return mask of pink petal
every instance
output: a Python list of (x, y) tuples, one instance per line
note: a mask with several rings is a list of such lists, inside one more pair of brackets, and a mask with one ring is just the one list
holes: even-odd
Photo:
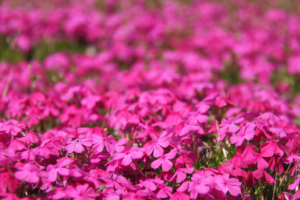
[(241, 194), (241, 188), (238, 186), (233, 186), (229, 185), (227, 186), (230, 193), (230, 194), (234, 196), (239, 196), (237, 195)]
[(132, 164), (132, 161), (131, 156), (127, 155), (124, 155), (124, 159), (122, 161), (122, 165), (126, 166), (130, 164), (131, 162)]
[(153, 161), (151, 165), (151, 166), (153, 169), (157, 169), (162, 163), (162, 160), (160, 159)]
[(162, 170), (165, 171), (169, 171), (172, 167), (172, 162), (166, 159), (162, 162)]
[(154, 147), (154, 151), (153, 156), (157, 158), (163, 155), (164, 150), (158, 145), (155, 145)]
[(63, 176), (68, 176), (69, 174), (69, 169), (63, 168), (59, 168), (58, 171), (59, 174)]
[(66, 149), (69, 154), (73, 152), (74, 152), (76, 145), (77, 144), (72, 143), (68, 145), (67, 144)]
[(74, 151), (77, 153), (82, 153), (84, 151), (84, 147), (79, 143), (75, 143), (75, 146)]
[(177, 177), (176, 182), (179, 183), (180, 183), (185, 180), (186, 176), (186, 174), (182, 172), (179, 172), (177, 175)]
[(144, 154), (143, 152), (135, 151), (131, 153), (132, 158), (137, 159), (142, 158)]
[(57, 169), (54, 169), (48, 172), (48, 179), (51, 183), (52, 182), (56, 181), (57, 177)]
[(177, 155), (177, 151), (178, 150), (174, 149), (172, 150), (167, 154), (166, 155), (167, 160), (168, 159), (172, 159)]
[(268, 167), (269, 165), (262, 157), (258, 156), (257, 159), (257, 168), (260, 169), (264, 169)]
[(288, 190), (294, 190), (299, 184), (299, 179), (296, 179), (294, 183), (293, 183), (288, 186)]

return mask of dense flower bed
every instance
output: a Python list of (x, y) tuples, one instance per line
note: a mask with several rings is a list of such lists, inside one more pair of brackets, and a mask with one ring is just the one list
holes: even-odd
[[(74, 199), (78, 200), (103, 199), (171, 199), (175, 200), (196, 199), (276, 199), (287, 200), (300, 198), (299, 182), (300, 152), (300, 94), (299, 80), (300, 70), (300, 16), (274, 8), (263, 9), (257, 5), (245, 1), (234, 1), (235, 9), (231, 9), (221, 4), (207, 1), (185, 3), (178, 1), (147, 2), (139, 0), (123, 1), (75, 1), (31, 1), (26, 3), (5, 1), (0, 5), (0, 38), (5, 44), (5, 48), (19, 55), (22, 60), (17, 62), (1, 57), (0, 68), (0, 167), (0, 198), (5, 199)], [(59, 47), (64, 42), (64, 49)]]

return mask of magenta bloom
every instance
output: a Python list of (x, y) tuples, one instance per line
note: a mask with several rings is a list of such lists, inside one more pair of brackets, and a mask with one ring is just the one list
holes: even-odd
[(67, 147), (66, 145), (66, 149), (69, 154), (73, 152), (78, 153), (82, 153), (84, 150), (84, 146), (92, 146), (93, 142), (91, 138), (85, 135), (79, 135), (78, 137), (71, 141), (69, 141)]
[(258, 153), (256, 154), (252, 157), (248, 158), (247, 157), (244, 161), (245, 164), (257, 164), (257, 168), (259, 169), (263, 169), (268, 168), (269, 165), (267, 161), (263, 158), (261, 154)]
[(170, 199), (171, 200), (189, 200), (190, 198), (187, 194), (180, 192), (176, 192), (173, 194), (172, 195)]
[(163, 148), (165, 148), (169, 146), (169, 138), (166, 134), (165, 132), (164, 134), (160, 135), (160, 137), (155, 141), (150, 143), (150, 145), (146, 147), (146, 153), (150, 156), (153, 151), (153, 156), (156, 157), (156, 158), (162, 156), (164, 152)]
[(99, 153), (103, 151), (103, 150), (105, 146), (107, 150), (111, 155), (115, 150), (115, 144), (116, 142), (113, 136), (111, 135), (105, 137), (99, 134), (95, 133), (92, 136), (93, 142), (94, 144), (93, 149), (94, 149)]
[(93, 188), (90, 188), (88, 184), (83, 184), (85, 185), (77, 185), (76, 188), (72, 187), (73, 186), (68, 186), (65, 191), (66, 195), (70, 198), (73, 198), (75, 200), (93, 200), (98, 196), (100, 195), (96, 194)]
[(81, 100), (81, 104), (87, 107), (87, 109), (91, 109), (95, 107), (96, 103), (100, 101), (101, 99), (101, 97), (97, 95), (90, 95), (92, 94), (89, 95), (85, 98)]
[(177, 152), (176, 150), (173, 150), (168, 153), (163, 155), (158, 159), (152, 162), (151, 166), (153, 169), (157, 169), (161, 164), (162, 166), (162, 170), (165, 171), (169, 171), (172, 167), (173, 165), (171, 161), (168, 160), (170, 159), (172, 159), (176, 156)]
[(275, 181), (275, 179), (271, 176), (263, 169), (259, 169), (257, 170), (256, 170), (252, 173), (254, 178), (259, 179), (260, 177), (263, 182), (268, 182), (269, 184), (273, 184)]
[(46, 177), (47, 175), (47, 173), (36, 166), (36, 164), (32, 163), (28, 163), (23, 166), (24, 167), (19, 168), (19, 171), (15, 172), (14, 177), (19, 180), (24, 180), (29, 183), (38, 183), (41, 177)]
[(194, 168), (179, 168), (175, 173), (171, 179), (170, 181), (172, 181), (175, 177), (176, 176), (177, 176), (176, 181), (178, 183), (180, 183), (185, 180), (186, 176), (186, 174), (192, 174), (194, 172)]
[(290, 184), (288, 187), (289, 190), (294, 190), (298, 185), (299, 187), (300, 175), (297, 175), (297, 177), (295, 181), (293, 182), (295, 183)]
[(241, 184), (242, 184), (238, 179), (234, 178), (229, 178), (230, 175), (229, 174), (225, 174), (221, 176), (221, 175), (215, 177), (215, 184), (216, 182), (220, 189), (221, 190), (226, 194), (228, 191), (232, 194), (230, 195), (236, 196), (240, 194), (241, 194)]
[(132, 159), (138, 159), (142, 158), (144, 154), (142, 153), (144, 152), (139, 151), (134, 148), (132, 148), (128, 147), (124, 149), (121, 153), (117, 153), (113, 155), (113, 160), (121, 160), (122, 165), (126, 166), (132, 163)]
[(200, 174), (194, 174), (192, 177), (192, 181), (187, 181), (182, 183), (182, 185), (176, 190), (179, 192), (184, 192), (188, 190), (190, 192), (190, 196), (194, 199), (197, 199), (198, 195), (201, 194), (207, 194), (210, 190), (210, 189), (213, 184), (213, 177), (206, 177)]
[(39, 135), (36, 133), (32, 131), (30, 131), (25, 135), (26, 136), (19, 139), (25, 143), (30, 144), (35, 143), (39, 143), (40, 141)]
[(146, 179), (145, 181), (141, 180), (140, 179), (140, 184), (138, 185), (142, 186), (151, 191), (155, 191), (157, 188), (157, 184), (163, 184), (163, 181), (158, 178), (154, 178), (156, 179)]
[(219, 131), (218, 131), (222, 140), (223, 138), (224, 140), (226, 132), (235, 133), (241, 128), (235, 124), (238, 124), (244, 121), (246, 119), (242, 118), (236, 118), (238, 119), (232, 118), (227, 119), (229, 120), (223, 119), (222, 120), (222, 121), (220, 125), (219, 126)]
[(64, 157), (60, 159), (59, 159), (57, 164), (55, 165), (53, 165), (49, 164), (47, 168), (48, 175), (48, 179), (50, 182), (54, 182), (57, 178), (57, 176), (58, 174), (64, 176), (68, 176), (69, 174), (69, 169), (65, 168), (67, 166), (71, 164), (74, 160), (70, 158)]
[(273, 141), (269, 141), (261, 145), (260, 149), (262, 154), (262, 156), (267, 157), (273, 157), (271, 156), (276, 155), (283, 156), (284, 154), (283, 150), (281, 149), (279, 145), (276, 141), (272, 140)]
[(165, 185), (160, 185), (159, 187), (160, 189), (158, 193), (157, 194), (157, 198), (165, 198), (172, 197), (172, 188)]
[(255, 125), (251, 124), (253, 125), (245, 126), (243, 126), (237, 134), (236, 136), (232, 136), (230, 139), (230, 140), (232, 144), (236, 144), (236, 146), (241, 146), (243, 144), (244, 140), (250, 141), (254, 137), (255, 133), (255, 127), (256, 129)]

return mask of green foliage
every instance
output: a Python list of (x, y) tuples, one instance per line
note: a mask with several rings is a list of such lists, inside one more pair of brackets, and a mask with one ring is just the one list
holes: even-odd
[(13, 49), (12, 50), (10, 43), (12, 42), (7, 38), (5, 37), (0, 35), (0, 62), (2, 62), (6, 61), (14, 63), (14, 62), (18, 62), (25, 59), (25, 55), (20, 52)]

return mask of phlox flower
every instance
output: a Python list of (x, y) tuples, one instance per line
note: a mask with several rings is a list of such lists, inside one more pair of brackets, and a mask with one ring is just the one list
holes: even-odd
[(295, 181), (293, 182), (295, 183), (290, 184), (288, 187), (289, 190), (294, 190), (298, 185), (299, 187), (300, 175), (297, 175), (297, 177)]
[(194, 153), (189, 151), (190, 152), (187, 152), (183, 154), (181, 154), (178, 158), (174, 160), (174, 166), (177, 168), (182, 168), (186, 167), (188, 168), (192, 168), (198, 158), (197, 154)]
[(230, 142), (233, 144), (236, 144), (236, 146), (241, 146), (245, 140), (250, 141), (255, 135), (255, 127), (256, 129), (255, 125), (251, 124), (248, 127), (247, 125), (242, 127), (237, 134), (238, 135), (233, 136), (230, 138)]
[(265, 121), (267, 121), (273, 126), (281, 121), (281, 119), (277, 116), (274, 114), (270, 112), (265, 112), (265, 113), (259, 116), (258, 119)]
[(49, 159), (49, 156), (52, 155), (59, 156), (60, 154), (60, 150), (63, 146), (65, 144), (63, 138), (59, 137), (54, 137), (50, 139), (44, 139), (39, 147), (32, 149), (35, 155), (38, 155), (47, 159)]
[(17, 139), (12, 139), (9, 144), (9, 147), (8, 148), (15, 150), (13, 151), (17, 151), (21, 150), (26, 149), (26, 147), (25, 145), (22, 141), (21, 142), (19, 138), (15, 138)]
[(239, 131), (240, 127), (237, 125), (235, 124), (238, 124), (244, 121), (245, 119), (241, 117), (242, 118), (230, 118), (227, 120), (223, 118), (221, 124), (220, 123), (218, 132), (220, 137), (220, 139), (224, 139), (226, 137), (226, 133), (228, 132), (233, 133), (237, 133), (235, 132)]
[(269, 141), (261, 145), (260, 149), (262, 156), (267, 157), (272, 157), (274, 155), (278, 155), (282, 157), (284, 155), (284, 151), (281, 148), (277, 141), (272, 140), (270, 141)]
[(66, 196), (64, 188), (56, 187), (55, 189), (48, 192), (45, 198), (45, 199), (49, 200), (47, 199), (51, 200), (49, 199), (53, 200), (51, 199), (57, 200), (66, 198)]
[(162, 166), (162, 170), (165, 171), (169, 171), (171, 169), (173, 165), (171, 161), (169, 161), (169, 159), (173, 159), (176, 155), (177, 154), (177, 150), (173, 149), (175, 150), (172, 150), (168, 153), (163, 155), (158, 159), (152, 162), (151, 166), (153, 169), (157, 169), (161, 164)]
[(82, 108), (78, 108), (74, 105), (72, 105), (68, 107), (63, 111), (61, 117), (60, 115), (60, 119), (63, 124), (67, 124), (73, 127), (78, 127), (82, 124), (83, 118), (83, 110)]
[(32, 131), (29, 131), (24, 137), (20, 138), (21, 141), (28, 144), (38, 143), (40, 142), (40, 138), (38, 134)]
[(113, 156), (113, 160), (120, 160), (122, 165), (126, 166), (132, 163), (132, 159), (139, 159), (143, 157), (144, 153), (138, 150), (139, 149), (127, 147), (122, 152), (114, 154)]
[(219, 189), (223, 191), (225, 194), (229, 191), (231, 194), (231, 195), (236, 196), (240, 194), (241, 194), (241, 186), (242, 184), (238, 179), (234, 178), (229, 178), (230, 175), (228, 174), (225, 174), (221, 175), (223, 176), (219, 175), (214, 178), (215, 183), (219, 186)]
[(65, 193), (69, 198), (73, 198), (75, 200), (91, 200), (95, 199), (99, 195), (95, 193), (95, 190), (93, 188), (89, 187), (89, 184), (86, 184), (82, 185), (77, 185), (75, 188), (71, 186), (70, 185), (66, 187)]
[(94, 108), (98, 101), (99, 102), (101, 99), (101, 97), (97, 95), (93, 95), (91, 94), (81, 100), (81, 104), (85, 106), (86, 106), (87, 110), (88, 108), (89, 110)]
[(107, 150), (111, 155), (115, 150), (115, 144), (116, 142), (113, 136), (111, 135), (110, 135), (106, 137), (101, 134), (102, 135), (95, 133), (92, 136), (94, 147), (93, 145), (93, 150), (95, 150), (99, 153), (103, 151), (103, 150), (105, 146)]
[(182, 183), (182, 184), (177, 190), (177, 192), (184, 192), (188, 190), (190, 192), (190, 196), (194, 199), (197, 199), (198, 195), (201, 194), (207, 194), (210, 190), (211, 186), (213, 186), (213, 181), (214, 183), (213, 177), (206, 177), (202, 175), (198, 174), (194, 174), (192, 177), (192, 181), (187, 181)]
[(24, 180), (29, 183), (38, 183), (41, 177), (46, 177), (47, 175), (47, 173), (46, 172), (41, 170), (35, 163), (28, 163), (23, 166), (24, 167), (18, 168), (18, 170), (14, 175), (16, 179), (20, 180)]
[(186, 179), (186, 174), (192, 174), (194, 172), (194, 168), (180, 168), (178, 169), (177, 169), (175, 173), (171, 179), (169, 180), (172, 181), (175, 177), (176, 176), (177, 176), (176, 181), (178, 183), (180, 183)]
[(8, 163), (16, 156), (15, 152), (16, 151), (11, 148), (3, 149), (0, 147), (0, 165), (6, 165), (4, 164)]
[(71, 158), (64, 157), (59, 159), (56, 165), (51, 165), (50, 163), (47, 167), (48, 176), (48, 180), (51, 182), (53, 182), (57, 179), (57, 175), (68, 176), (69, 174), (69, 169), (65, 168), (67, 166), (71, 164), (74, 160)]
[[(145, 200), (145, 198), (141, 197), (138, 193), (132, 192), (128, 192), (124, 194), (122, 198), (124, 200)], [(115, 196), (117, 197), (114, 198), (119, 200), (119, 197)], [(111, 197), (110, 199), (112, 199)]]
[(172, 197), (172, 188), (162, 184), (160, 185), (159, 186), (159, 190), (157, 194), (157, 198), (165, 198)]
[(171, 200), (189, 200), (190, 198), (191, 197), (186, 194), (182, 192), (176, 192), (174, 193), (173, 193), (170, 199)]
[(10, 192), (15, 192), (18, 187), (19, 181), (14, 178), (12, 173), (8, 172), (3, 172), (1, 173), (0, 174), (0, 193), (6, 193), (6, 189), (7, 187)]
[(20, 123), (16, 120), (12, 119), (7, 121), (6, 121), (2, 123), (0, 123), (0, 133), (4, 133), (15, 136), (22, 131), (24, 131), (28, 129), (27, 125)]
[(283, 138), (287, 136), (287, 132), (282, 128), (280, 128), (270, 127), (269, 130), (271, 132), (278, 136), (278, 137)]
[(258, 179), (261, 178), (262, 182), (268, 182), (269, 184), (273, 184), (275, 181), (275, 179), (271, 176), (263, 169), (259, 169), (254, 171), (253, 170), (253, 174), (252, 172), (254, 178)]
[(289, 164), (293, 162), (298, 163), (300, 162), (300, 154), (294, 154), (293, 152), (291, 153), (284, 159), (284, 163)]
[(32, 161), (36, 159), (36, 153), (35, 151), (31, 149), (26, 149), (28, 150), (25, 150), (21, 152), (20, 153), (20, 158), (23, 160), (28, 161)]
[(263, 158), (261, 154), (258, 153), (249, 158), (244, 159), (244, 163), (247, 164), (257, 164), (257, 168), (260, 169), (264, 169), (268, 168), (269, 165), (267, 161)]
[(0, 199), (7, 200), (18, 200), (22, 198), (19, 198), (16, 194), (12, 193), (0, 193), (0, 195), (2, 198)]
[(140, 181), (139, 186), (145, 187), (147, 189), (151, 191), (155, 191), (157, 188), (157, 184), (163, 184), (163, 181), (158, 178), (154, 178), (156, 179), (146, 179), (145, 181), (141, 180)]
[(84, 146), (90, 147), (91, 145), (92, 147), (93, 142), (92, 138), (88, 136), (84, 135), (80, 135), (76, 138), (75, 138), (71, 141), (69, 141), (67, 147), (66, 145), (66, 149), (69, 154), (73, 152), (78, 153), (82, 153), (84, 150)]
[(163, 148), (165, 148), (169, 146), (170, 140), (168, 136), (167, 137), (167, 132), (165, 132), (160, 135), (160, 136), (156, 141), (150, 142), (150, 144), (149, 145), (145, 147), (146, 151), (146, 153), (150, 156), (153, 151), (153, 156), (157, 158), (158, 157), (159, 157), (164, 153)]

